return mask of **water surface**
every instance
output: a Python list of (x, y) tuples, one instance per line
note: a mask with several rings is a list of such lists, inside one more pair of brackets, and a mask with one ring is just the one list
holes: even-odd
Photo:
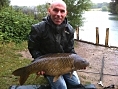
[(113, 20), (109, 19), (112, 17), (112, 18), (116, 17), (115, 15), (111, 15), (109, 12), (95, 11), (88, 11), (84, 13), (83, 16), (84, 18), (85, 16), (84, 24), (81, 28), (80, 26), (80, 31), (79, 38), (85, 41), (87, 41), (95, 43), (96, 41), (96, 27), (100, 28), (99, 29), (99, 43), (101, 44), (105, 44), (106, 28), (109, 28), (109, 41), (108, 45), (111, 46), (118, 46), (118, 20)]

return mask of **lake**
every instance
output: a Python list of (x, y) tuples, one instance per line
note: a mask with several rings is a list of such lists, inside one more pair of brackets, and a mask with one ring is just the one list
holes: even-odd
[(109, 41), (108, 45), (111, 46), (117, 46), (118, 48), (118, 20), (112, 20), (109, 18), (113, 18), (117, 16), (113, 15), (112, 15), (108, 12), (96, 11), (88, 11), (84, 13), (83, 16), (85, 18), (84, 23), (82, 27), (80, 27), (79, 38), (81, 40), (87, 41), (91, 42), (96, 43), (96, 27), (100, 28), (99, 29), (99, 43), (101, 44), (105, 44), (106, 28), (109, 28)]

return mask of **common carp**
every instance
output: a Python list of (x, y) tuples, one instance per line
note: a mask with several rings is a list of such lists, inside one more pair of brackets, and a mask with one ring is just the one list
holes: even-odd
[(74, 71), (82, 69), (86, 69), (87, 66), (89, 66), (89, 62), (83, 58), (76, 54), (68, 53), (55, 53), (53, 54), (48, 54), (35, 59), (35, 61), (34, 61), (30, 64), (29, 65), (18, 69), (14, 71), (13, 72), (12, 74), (16, 76), (20, 76), (19, 82), (21, 86), (22, 85), (23, 85), (29, 76), (30, 74), (35, 73), (42, 71), (46, 72), (45, 73), (45, 75), (47, 75), (54, 76), (54, 80), (53, 80), (54, 82), (57, 81), (60, 76), (67, 73), (70, 73), (70, 77), (73, 72)]

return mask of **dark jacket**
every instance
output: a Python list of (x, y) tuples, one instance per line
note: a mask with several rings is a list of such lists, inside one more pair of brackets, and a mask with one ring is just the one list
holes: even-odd
[(35, 58), (36, 58), (42, 55), (44, 55), (50, 53), (75, 53), (74, 48), (74, 30), (71, 25), (67, 22), (67, 19), (65, 19), (65, 20), (62, 24), (58, 26), (53, 23), (50, 18), (50, 16), (45, 17), (42, 21), (37, 24), (36, 24), (31, 27), (31, 31), (29, 35), (28, 42), (28, 47), (29, 51), (34, 59)]

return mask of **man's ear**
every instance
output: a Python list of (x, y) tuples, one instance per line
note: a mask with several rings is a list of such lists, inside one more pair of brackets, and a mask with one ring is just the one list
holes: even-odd
[(66, 16), (68, 13), (68, 11), (66, 11)]
[(48, 11), (48, 15), (50, 15), (50, 10), (52, 9), (48, 8), (47, 13)]

